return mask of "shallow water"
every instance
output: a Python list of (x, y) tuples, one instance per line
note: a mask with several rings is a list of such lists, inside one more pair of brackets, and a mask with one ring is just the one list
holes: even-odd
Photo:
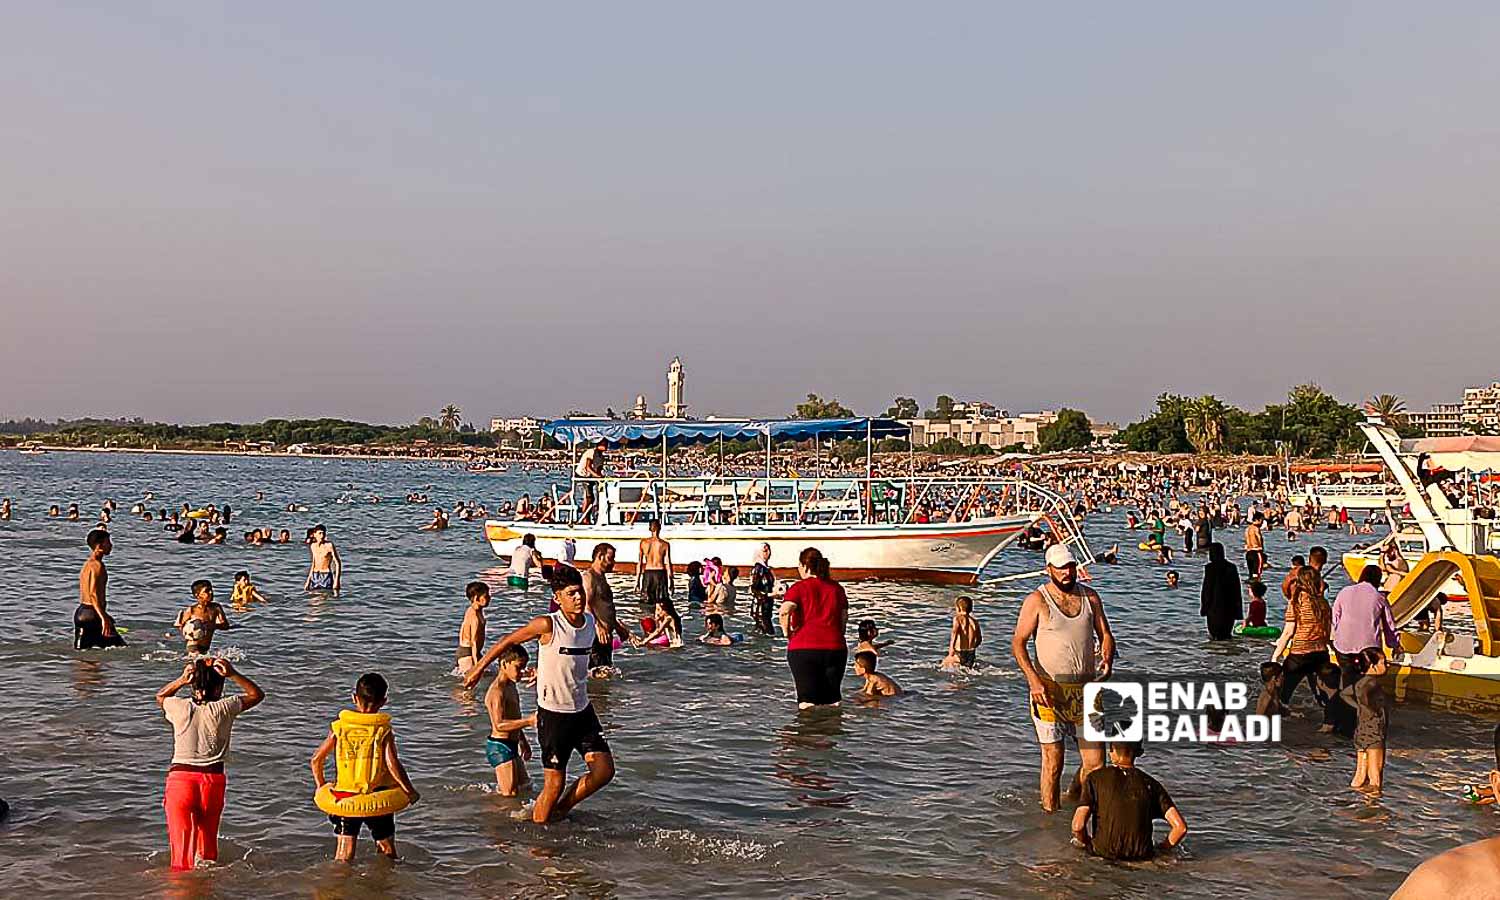
[[(483, 707), (449, 676), (466, 581), (480, 577), (497, 586), (489, 615), (492, 640), (545, 606), (542, 596), (508, 590), (476, 521), (435, 534), (416, 531), (431, 509), (398, 501), (418, 489), (442, 504), (536, 492), (541, 474), (474, 475), (433, 464), (170, 456), (0, 453), (0, 494), (16, 502), (17, 520), (0, 523), (0, 731), (0, 793), (13, 809), (0, 830), (0, 894), (7, 896), (414, 897), (465, 891), (478, 896), (693, 897), (716, 892), (749, 897), (1386, 896), (1422, 857), (1494, 833), (1494, 811), (1458, 801), (1457, 786), (1490, 768), (1491, 721), (1402, 707), (1394, 709), (1384, 799), (1370, 800), (1349, 790), (1353, 748), (1291, 720), (1282, 746), (1154, 747), (1141, 764), (1167, 786), (1192, 828), (1184, 853), (1131, 867), (1087, 858), (1069, 845), (1067, 816), (1044, 816), (1036, 806), (1037, 755), (1022, 680), (1007, 654), (1020, 589), (971, 588), (987, 638), (976, 673), (939, 672), (954, 588), (850, 583), (851, 619), (874, 617), (894, 644), (881, 666), (914, 694), (881, 707), (798, 713), (780, 647), (758, 638), (738, 647), (618, 652), (619, 677), (591, 689), (619, 767), (618, 779), (563, 823), (543, 828), (510, 816), (517, 803), (490, 794)], [(178, 876), (168, 873), (161, 792), (172, 741), (152, 694), (181, 670), (181, 641), (165, 636), (193, 578), (211, 578), (222, 601), (243, 567), (272, 602), (230, 618), (244, 626), (215, 640), (269, 695), (235, 726), (219, 867)], [(354, 867), (333, 864), (330, 827), (313, 805), (307, 760), (359, 674), (372, 668), (388, 676), (401, 754), (424, 799), (398, 817), (399, 865), (372, 860), (367, 838)], [(1170, 592), (1152, 558), (1126, 548), (1121, 565), (1096, 572), (1119, 641), (1122, 675), (1251, 678), (1269, 641), (1210, 647), (1196, 612), (1199, 562), (1179, 559), (1184, 586)], [(307, 567), (305, 547), (183, 546), (123, 511), (149, 489), (153, 508), (228, 502), (236, 511), (231, 536), (260, 525), (302, 531), (324, 521), (345, 560), (345, 592), (335, 600), (310, 600), (299, 591)], [(128, 649), (80, 654), (71, 650), (71, 618), (88, 525), (44, 518), (47, 504), (77, 501), (90, 519), (106, 496), (119, 502), (110, 567), (111, 612), (130, 630)], [(1087, 523), (1094, 546), (1136, 546), (1117, 511)], [(1271, 538), (1273, 564), (1307, 548)], [(349, 488), (388, 502), (336, 503)], [(1319, 533), (1336, 557), (1353, 539)], [(1238, 532), (1223, 536), (1232, 556), (1241, 549)], [(280, 512), (293, 499), (311, 512)], [(622, 609), (634, 608), (620, 578)]]

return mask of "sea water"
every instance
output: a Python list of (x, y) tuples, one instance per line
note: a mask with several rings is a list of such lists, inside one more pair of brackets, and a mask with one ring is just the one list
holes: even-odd
[[(509, 590), (478, 522), (456, 522), (444, 533), (418, 532), (431, 507), (401, 502), (415, 490), (444, 505), (538, 493), (546, 472), (477, 475), (437, 463), (117, 454), (0, 455), (0, 496), (13, 498), (17, 518), (0, 524), (0, 786), (12, 814), (0, 827), (0, 896), (11, 897), (636, 897), (846, 897), (1386, 896), (1422, 857), (1496, 832), (1495, 811), (1461, 802), (1458, 788), (1491, 768), (1491, 721), (1397, 706), (1392, 712), (1385, 797), (1373, 801), (1347, 788), (1355, 757), (1350, 743), (1316, 733), (1316, 715), (1286, 721), (1281, 744), (1152, 747), (1140, 764), (1165, 784), (1191, 828), (1184, 852), (1147, 864), (1119, 865), (1089, 858), (1069, 845), (1068, 814), (1043, 815), (1037, 805), (1037, 751), (1025, 689), (1007, 648), (1022, 586), (967, 588), (850, 582), (851, 623), (872, 617), (891, 641), (880, 666), (913, 694), (878, 707), (797, 712), (781, 644), (757, 637), (727, 649), (696, 644), (700, 623), (684, 609), (689, 641), (681, 650), (620, 650), (617, 677), (590, 686), (618, 766), (617, 779), (563, 822), (542, 828), (516, 816), (520, 802), (495, 796), (482, 745), (489, 729), (481, 697), (463, 691), (450, 674), (467, 581), (481, 578), (496, 588), (488, 616), (491, 641), (547, 607), (542, 592)], [(247, 569), (270, 602), (228, 616), (242, 627), (215, 639), (267, 692), (267, 700), (235, 723), (219, 865), (186, 874), (169, 873), (161, 796), (173, 739), (152, 695), (180, 672), (185, 655), (170, 627), (195, 578), (209, 578), (225, 603), (238, 569)], [(1202, 559), (1177, 559), (1183, 585), (1171, 591), (1118, 510), (1089, 519), (1093, 545), (1121, 544), (1121, 565), (1094, 570), (1118, 641), (1122, 677), (1254, 680), (1270, 640), (1211, 645), (1197, 611)], [(354, 866), (333, 864), (331, 827), (313, 805), (308, 759), (364, 670), (386, 675), (401, 755), (423, 798), (397, 818), (401, 863), (377, 861), (366, 837)], [(77, 502), (91, 520), (106, 497), (125, 510), (150, 490), (149, 509), (228, 503), (235, 511), (229, 546), (177, 545), (158, 524), (119, 514), (111, 526), (110, 604), (131, 645), (115, 651), (72, 651), (71, 624), (88, 523), (45, 518), (47, 505)], [(305, 546), (246, 547), (239, 538), (250, 527), (290, 528), (296, 542), (313, 522), (325, 523), (344, 560), (344, 590), (338, 598), (304, 596)], [(986, 637), (975, 670), (942, 671), (952, 602), (971, 594)], [(1323, 530), (1294, 544), (1268, 536), (1277, 581), (1290, 555), (1320, 541), (1338, 554), (1355, 539)], [(620, 610), (635, 614), (630, 578), (615, 579)], [(1238, 531), (1221, 534), (1234, 559), (1242, 547)], [(1272, 616), (1284, 607), (1273, 583)]]

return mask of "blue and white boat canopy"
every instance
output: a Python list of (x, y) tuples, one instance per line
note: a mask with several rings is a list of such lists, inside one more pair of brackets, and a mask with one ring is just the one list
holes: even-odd
[(847, 418), (792, 420), (724, 420), (702, 421), (662, 420), (563, 419), (548, 421), (541, 426), (544, 433), (565, 444), (584, 445), (602, 441), (611, 446), (660, 446), (664, 438), (669, 446), (710, 443), (719, 440), (755, 440), (768, 436), (770, 440), (801, 441), (815, 438), (860, 439), (907, 438), (910, 434), (910, 427), (891, 418)]

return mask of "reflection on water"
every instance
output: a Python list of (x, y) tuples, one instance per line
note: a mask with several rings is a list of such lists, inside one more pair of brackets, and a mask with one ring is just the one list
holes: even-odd
[[(1386, 897), (1418, 858), (1494, 833), (1495, 812), (1458, 801), (1457, 790), (1492, 766), (1491, 721), (1398, 706), (1393, 713), (1385, 796), (1370, 799), (1348, 789), (1355, 758), (1350, 744), (1316, 732), (1316, 716), (1288, 721), (1285, 746), (1153, 747), (1141, 765), (1167, 785), (1192, 828), (1184, 853), (1150, 864), (1123, 867), (1085, 858), (1068, 845), (1068, 817), (1037, 811), (1038, 749), (1007, 640), (1022, 586), (957, 588), (851, 583), (851, 621), (872, 617), (891, 641), (880, 666), (913, 694), (895, 703), (798, 712), (782, 648), (754, 635), (734, 648), (620, 649), (616, 676), (589, 686), (619, 765), (617, 780), (564, 821), (540, 828), (513, 816), (523, 802), (495, 797), (483, 747), (488, 725), (481, 694), (462, 691), (450, 675), (468, 580), (490, 583), (492, 640), (546, 608), (544, 592), (510, 590), (476, 523), (456, 523), (444, 533), (417, 532), (432, 506), (390, 500), (420, 490), (442, 504), (538, 493), (544, 480), (533, 472), (482, 477), (426, 464), (56, 454), (35, 458), (0, 452), (0, 483), (16, 501), (17, 519), (0, 524), (8, 588), (0, 597), (0, 791), (15, 810), (0, 830), (0, 895), (32, 898), (147, 897), (708, 896), (1067, 897), (1264, 895)], [(246, 610), (225, 646), (269, 696), (235, 725), (219, 867), (175, 876), (167, 871), (161, 795), (172, 735), (151, 698), (182, 669), (183, 646), (170, 627), (195, 577), (226, 584), (243, 568), (271, 601)], [(398, 817), (399, 864), (373, 859), (366, 845), (353, 867), (333, 864), (331, 830), (312, 804), (307, 760), (362, 671), (381, 670), (392, 683), (392, 718), (403, 758), (424, 798)], [(157, 524), (116, 517), (110, 600), (132, 643), (122, 651), (76, 654), (70, 624), (87, 523), (46, 519), (47, 503), (128, 501), (153, 490), (155, 507), (227, 501), (237, 512), (233, 535), (258, 526), (302, 532), (323, 520), (346, 563), (341, 596), (304, 595), (305, 546), (177, 546)], [(1127, 671), (1167, 677), (1252, 679), (1270, 641), (1209, 644), (1197, 613), (1198, 561), (1177, 559), (1183, 583), (1174, 591), (1120, 523), (1122, 512), (1089, 523), (1098, 544), (1127, 547), (1120, 564), (1096, 572)], [(987, 638), (973, 671), (940, 671), (954, 599), (972, 595)], [(1277, 569), (1312, 543), (1270, 536)], [(616, 580), (621, 609), (631, 609), (631, 580)], [(1350, 538), (1318, 533), (1336, 556)], [(336, 503), (342, 493), (391, 501)], [(534, 687), (521, 688), (525, 710), (534, 706)], [(700, 625), (684, 610), (690, 638)]]

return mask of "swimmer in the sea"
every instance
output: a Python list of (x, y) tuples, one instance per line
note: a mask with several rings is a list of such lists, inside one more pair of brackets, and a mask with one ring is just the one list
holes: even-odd
[(327, 540), (325, 526), (318, 524), (309, 529), (309, 545), (311, 560), (309, 571), (303, 589), (308, 592), (317, 592), (330, 591), (335, 594), (339, 592), (341, 585), (341, 561), (333, 543)]
[(536, 726), (536, 714), (522, 718), (519, 697), (516, 684), (528, 662), (529, 654), (523, 645), (515, 644), (504, 649), (498, 659), (497, 676), (486, 693), (485, 705), (491, 721), (490, 735), (485, 745), (486, 759), (495, 770), (497, 794), (508, 797), (516, 795), (520, 786), (529, 782), (524, 762), (532, 757), (532, 750), (523, 729)]
[(265, 602), (266, 598), (256, 589), (251, 580), (250, 574), (243, 570), (235, 573), (234, 580), (234, 586), (231, 597), (231, 604), (238, 609), (251, 602)]
[(449, 521), (449, 517), (441, 507), (435, 507), (432, 520), (419, 527), (419, 530), (430, 531), (435, 531), (444, 530), (448, 527)]
[(200, 579), (192, 583), (191, 589), (195, 602), (180, 612), (175, 623), (186, 643), (188, 653), (205, 654), (209, 652), (215, 631), (234, 627), (227, 618), (221, 605), (214, 602), (212, 584), (207, 580)]
[(724, 631), (723, 617), (717, 613), (710, 613), (705, 618), (705, 632), (699, 638), (699, 643), (721, 646), (727, 646), (734, 643), (733, 639)]
[(890, 646), (895, 642), (890, 640), (876, 642), (876, 638), (879, 634), (879, 629), (874, 620), (864, 619), (859, 622), (857, 630), (859, 641), (855, 648), (855, 652), (872, 652), (878, 656), (880, 651), (886, 647)]
[(978, 647), (982, 641), (982, 631), (977, 619), (972, 614), (972, 600), (968, 597), (959, 597), (956, 602), (951, 630), (948, 653), (941, 664), (945, 667), (959, 666), (970, 668), (975, 665)]
[(486, 635), (486, 619), (484, 611), (490, 601), (490, 591), (488, 585), (480, 581), (472, 581), (466, 587), (466, 593), (469, 603), (461, 625), (456, 656), (456, 662), (459, 674), (464, 675), (476, 664), (484, 650)]
[(866, 650), (854, 654), (854, 670), (856, 675), (864, 679), (864, 685), (856, 696), (862, 699), (874, 699), (897, 696), (902, 693), (902, 689), (893, 679), (877, 671), (878, 657), (873, 653)]

